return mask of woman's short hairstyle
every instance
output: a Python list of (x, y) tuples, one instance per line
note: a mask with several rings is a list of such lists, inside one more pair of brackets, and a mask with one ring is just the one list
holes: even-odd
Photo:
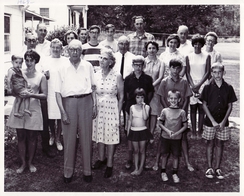
[(199, 34), (196, 34), (192, 36), (192, 41), (191, 41), (193, 48), (195, 44), (196, 43), (198, 42), (202, 44), (202, 48), (205, 44), (205, 40), (203, 36)]
[(114, 56), (113, 50), (109, 48), (104, 48), (101, 50), (101, 54), (104, 53), (106, 53), (107, 54), (109, 59), (111, 61), (111, 65), (110, 63), (109, 67), (111, 70), (114, 66), (116, 62), (116, 60)]
[(86, 31), (87, 33), (87, 29), (83, 27), (80, 27), (77, 31), (78, 36), (82, 30)]
[(141, 96), (145, 97), (146, 95), (146, 93), (144, 89), (142, 88), (137, 88), (136, 90), (135, 88), (134, 95), (135, 99), (136, 97), (137, 96)]
[(146, 51), (147, 49), (149, 44), (151, 44), (155, 46), (157, 51), (159, 50), (159, 46), (157, 42), (153, 41), (148, 41), (146, 45), (145, 46)]
[(23, 63), (23, 57), (20, 55), (14, 54), (11, 56), (11, 60), (14, 61), (18, 59), (21, 59)]
[(205, 37), (205, 42), (208, 36), (212, 36), (215, 37), (215, 44), (217, 44), (218, 37), (216, 33), (214, 32), (209, 32), (205, 35), (204, 39)]
[(89, 32), (94, 29), (97, 29), (98, 30), (98, 34), (100, 34), (101, 30), (99, 26), (97, 25), (93, 25), (89, 28)]
[(179, 91), (175, 90), (171, 90), (169, 91), (168, 92), (168, 99), (172, 94), (176, 94), (179, 100), (181, 97), (181, 95)]
[(59, 45), (62, 49), (63, 45), (63, 43), (57, 38), (55, 38), (51, 41), (50, 46), (51, 48), (53, 44), (59, 44)]
[(26, 50), (28, 51), (24, 54), (24, 58), (26, 61), (27, 57), (29, 57), (34, 60), (35, 60), (36, 65), (38, 62), (39, 64), (40, 56), (35, 50), (31, 49), (30, 50)]
[(178, 49), (180, 45), (180, 39), (178, 35), (176, 34), (172, 34), (170, 35), (169, 36), (166, 41), (167, 46), (169, 47), (169, 43), (172, 39), (176, 39), (178, 43), (177, 46)]
[(68, 30), (65, 34), (64, 37), (64, 39), (67, 43), (67, 36), (71, 34), (73, 34), (76, 40), (77, 38), (78, 40), (78, 36), (76, 32), (72, 30)]

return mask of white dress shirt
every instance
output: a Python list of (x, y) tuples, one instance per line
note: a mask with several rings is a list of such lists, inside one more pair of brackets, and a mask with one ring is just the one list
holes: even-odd
[[(124, 66), (123, 75), (123, 79), (125, 79), (125, 77), (129, 75), (133, 70), (132, 63), (132, 61), (135, 56), (135, 55), (128, 51), (127, 51), (124, 56)], [(116, 61), (115, 65), (113, 69), (118, 72), (120, 73), (122, 57), (122, 54), (119, 52), (117, 52), (114, 54)]]

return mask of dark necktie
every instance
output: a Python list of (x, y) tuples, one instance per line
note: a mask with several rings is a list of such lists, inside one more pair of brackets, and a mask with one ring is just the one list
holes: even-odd
[(124, 65), (124, 54), (122, 54), (121, 67), (120, 72), (123, 78)]

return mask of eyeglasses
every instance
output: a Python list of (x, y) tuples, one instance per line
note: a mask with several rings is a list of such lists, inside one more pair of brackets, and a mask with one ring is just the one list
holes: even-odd
[(36, 41), (36, 39), (27, 39), (28, 44), (29, 43), (33, 42), (34, 44)]
[(99, 59), (102, 60), (106, 60), (107, 62), (108, 58), (103, 56), (99, 56)]
[(68, 50), (73, 53), (76, 52), (80, 52), (82, 50), (79, 48), (69, 48)]
[(43, 32), (47, 32), (47, 30), (45, 29), (40, 29), (37, 31)]
[(206, 42), (212, 43), (216, 42), (213, 40), (206, 40)]
[(53, 46), (50, 48), (57, 50), (61, 50), (63, 48), (59, 47), (53, 47)]
[(98, 34), (98, 31), (90, 31), (91, 34)]
[(133, 66), (136, 67), (142, 67), (144, 65), (142, 64), (137, 64), (133, 63)]

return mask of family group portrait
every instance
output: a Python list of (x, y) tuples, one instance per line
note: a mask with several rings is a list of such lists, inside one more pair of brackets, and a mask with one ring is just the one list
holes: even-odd
[(146, 193), (150, 194), (189, 193), (205, 194), (212, 193), (241, 193), (240, 136), (240, 75), (241, 27), (240, 22), (241, 4), (222, 4), (98, 5), (39, 4), (29, 1), (18, 1), (18, 4), (4, 5), (4, 53), (3, 57), (4, 109), (3, 190), (5, 194), (28, 193), (69, 194), (114, 193), (135, 194)]

